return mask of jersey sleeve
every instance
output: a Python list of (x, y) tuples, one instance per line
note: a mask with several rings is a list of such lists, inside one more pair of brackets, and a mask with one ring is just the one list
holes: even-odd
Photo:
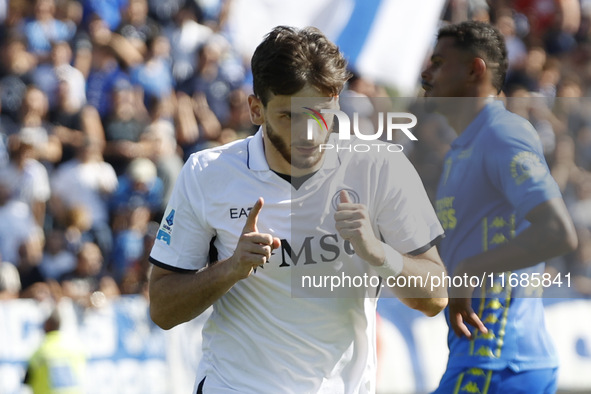
[(493, 185), (501, 192), (514, 208), (518, 218), (524, 218), (531, 209), (544, 202), (556, 197), (562, 197), (558, 186), (552, 177), (542, 152), (542, 148), (535, 130), (531, 124), (522, 118), (507, 125), (501, 130), (491, 130), (489, 143), (489, 151), (484, 156), (485, 171)]
[(387, 159), (387, 164), (382, 170), (379, 178), (384, 197), (379, 206), (377, 225), (383, 241), (401, 253), (406, 254), (418, 254), (426, 252), (443, 234), (443, 230), (418, 174), (413, 166), (404, 155), (394, 159)]
[(184, 166), (174, 188), (157, 234), (150, 256), (150, 262), (165, 269), (182, 272), (199, 270), (206, 265), (209, 251), (210, 242), (216, 232), (207, 223), (205, 215), (205, 202), (199, 181), (199, 162), (195, 159), (190, 159)]

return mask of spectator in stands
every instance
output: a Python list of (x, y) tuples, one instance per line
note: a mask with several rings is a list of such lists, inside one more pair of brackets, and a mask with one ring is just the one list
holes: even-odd
[(111, 198), (110, 203), (110, 209), (114, 217), (114, 223), (113, 227), (117, 228), (117, 215), (121, 214), (126, 217), (127, 211), (130, 207), (141, 206), (146, 206), (153, 213), (159, 212), (162, 208), (163, 203), (162, 198), (163, 188), (162, 181), (158, 178), (155, 164), (150, 160), (146, 158), (136, 158), (130, 164), (125, 174), (121, 175), (118, 179), (118, 186)]
[(528, 49), (527, 54), (522, 67), (515, 69), (515, 68), (508, 71), (505, 83), (510, 90), (512, 86), (519, 86), (524, 88), (529, 92), (540, 92), (540, 80), (547, 57), (545, 50), (541, 46), (535, 45)]
[(174, 26), (166, 31), (171, 43), (173, 64), (173, 75), (177, 84), (180, 85), (189, 80), (196, 70), (197, 51), (211, 36), (213, 32), (210, 28), (203, 25), (198, 22), (195, 14), (191, 9), (190, 3), (188, 1), (179, 12), (173, 17)]
[(48, 233), (40, 266), (40, 271), (45, 279), (50, 279), (57, 280), (64, 274), (73, 270), (76, 264), (76, 258), (74, 254), (67, 249), (64, 231), (59, 229), (53, 229)]
[[(92, 231), (92, 214), (85, 205), (76, 205), (66, 210), (65, 219), (63, 224), (66, 243), (66, 249), (76, 254), (80, 250), (82, 245), (87, 242), (98, 242)], [(110, 251), (111, 246), (107, 248), (102, 247), (107, 251)]]
[(0, 227), (0, 254), (4, 260), (14, 264), (18, 268), (21, 264), (34, 265), (40, 261), (42, 253), (43, 239), (41, 230), (35, 222), (32, 212), (27, 204), (12, 197), (16, 186), (12, 177), (5, 175), (4, 169), (0, 171), (0, 223), (5, 224)]
[(182, 92), (177, 92), (177, 140), (183, 151), (183, 159), (187, 160), (191, 153), (210, 147), (217, 145), (217, 141), (222, 131), (221, 124), (215, 114), (211, 109), (208, 104), (205, 94), (201, 93), (196, 94), (193, 98)]
[(163, 187), (162, 204), (161, 209), (164, 209), (182, 167), (183, 161), (177, 149), (177, 144), (175, 134), (174, 124), (170, 121), (164, 118), (158, 118), (149, 125), (141, 136), (141, 140), (149, 142), (152, 144), (151, 154), (147, 157), (156, 165), (157, 175), (162, 181)]
[(120, 35), (128, 40), (140, 53), (145, 54), (149, 51), (148, 42), (153, 40), (159, 32), (160, 28), (158, 24), (147, 15), (149, 10), (147, 0), (129, 0), (126, 11), (123, 15), (124, 19), (117, 30)]
[[(18, 128), (12, 118), (5, 113), (3, 106), (3, 93), (1, 85), (1, 81), (0, 83), (0, 138), (3, 149), (6, 149), (7, 143), (7, 137), (18, 132)], [(6, 155), (0, 158), (0, 165), (4, 159), (4, 165), (8, 158), (6, 150), (1, 153)]]
[(88, 27), (89, 36), (92, 44), (100, 46), (107, 46), (112, 49), (123, 67), (132, 67), (142, 62), (143, 60), (143, 55), (128, 39), (117, 33), (110, 30), (104, 20), (97, 15), (94, 15)]
[(152, 215), (148, 206), (144, 205), (137, 205), (132, 203), (125, 211), (125, 227), (119, 231), (114, 236), (114, 246), (109, 271), (113, 276), (117, 283), (122, 284), (123, 280), (128, 278), (128, 273), (134, 269), (146, 252), (144, 249), (145, 244), (144, 242)]
[(36, 55), (40, 61), (48, 59), (50, 54), (52, 42), (63, 41), (67, 41), (72, 38), (75, 32), (75, 25), (66, 23), (62, 21), (57, 20), (54, 16), (56, 8), (54, 0), (36, 0), (34, 8), (34, 18), (25, 22), (24, 29), (24, 33), (27, 39), (29, 51)]
[(562, 73), (559, 60), (554, 57), (548, 57), (543, 67), (540, 75), (538, 81), (539, 92), (542, 96), (547, 98), (548, 105), (553, 107), (556, 95), (557, 86), (560, 80)]
[(172, 75), (170, 53), (170, 44), (165, 35), (158, 35), (146, 41), (147, 47), (146, 61), (142, 63), (130, 70), (130, 78), (133, 85), (141, 88), (144, 99), (144, 105), (148, 103), (152, 100), (172, 100), (174, 89), (174, 83)]
[(121, 23), (122, 16), (128, 4), (128, 0), (112, 0), (106, 1), (86, 0), (82, 0), (83, 10), (83, 23), (86, 25), (90, 24), (93, 17), (98, 16), (105, 21), (106, 26), (112, 31), (115, 31)]
[(180, 89), (193, 96), (203, 93), (211, 109), (222, 124), (228, 121), (229, 113), (229, 96), (231, 91), (239, 87), (243, 83), (244, 74), (239, 72), (233, 74), (226, 71), (232, 71), (223, 67), (224, 62), (231, 54), (226, 41), (220, 36), (214, 36), (201, 46), (198, 51), (197, 68), (194, 76), (188, 85), (182, 86)]
[(130, 82), (124, 79), (120, 79), (113, 87), (112, 100), (112, 109), (104, 123), (106, 143), (104, 152), (105, 160), (109, 162), (113, 167), (118, 175), (123, 174), (129, 164), (134, 158), (141, 157), (147, 157), (151, 152), (151, 145), (141, 141), (141, 136), (149, 122), (149, 118), (142, 101), (138, 96)]
[(95, 107), (88, 105), (81, 105), (71, 97), (73, 96), (69, 93), (71, 85), (64, 80), (60, 78), (58, 90), (57, 104), (55, 110), (50, 113), (50, 120), (53, 125), (53, 131), (60, 141), (62, 145), (62, 155), (61, 164), (74, 158), (76, 153), (76, 150), (86, 143), (86, 140), (91, 140), (102, 153), (105, 145), (105, 137), (102, 123), (98, 112)]
[(508, 72), (512, 71), (516, 69), (520, 69), (524, 67), (527, 55), (527, 50), (523, 41), (517, 34), (515, 22), (513, 16), (513, 12), (509, 9), (505, 9), (498, 12), (499, 14), (497, 17), (496, 26), (504, 37), (507, 50), (508, 68)]
[(109, 224), (109, 215), (107, 201), (117, 186), (117, 178), (113, 167), (103, 160), (99, 147), (96, 143), (89, 139), (78, 150), (76, 158), (64, 163), (52, 174), (50, 181), (52, 192), (51, 206), (52, 212), (58, 224), (65, 228), (68, 212), (77, 207), (83, 207), (84, 212), (90, 213), (91, 233), (105, 255), (110, 253), (112, 245), (112, 236)]
[(0, 254), (0, 301), (15, 299), (19, 297), (19, 293), (21, 289), (20, 277), (18, 271), (15, 266), (11, 263), (3, 261)]
[(32, 212), (36, 222), (39, 227), (43, 227), (45, 219), (46, 205), (51, 193), (50, 188), (48, 174), (47, 170), (40, 162), (35, 159), (34, 141), (31, 141), (31, 137), (22, 133), (14, 136), (10, 139), (10, 161), (3, 175), (10, 177), (13, 181), (15, 186), (14, 193), (15, 198), (27, 204)]
[(103, 273), (103, 256), (97, 244), (88, 242), (83, 244), (77, 255), (77, 260), (75, 268), (71, 271), (61, 276), (60, 281), (63, 291), (63, 295), (70, 298), (82, 306), (87, 307), (95, 306), (96, 307), (103, 305), (105, 300), (119, 295), (119, 290), (113, 278)]
[(17, 121), (20, 113), (23, 98), (26, 90), (26, 86), (31, 80), (31, 76), (37, 66), (37, 60), (34, 54), (27, 51), (26, 44), (26, 39), (13, 30), (8, 32), (6, 37), (2, 41), (0, 53), (0, 74), (1, 78), (0, 83), (2, 93), (1, 97), (3, 113), (9, 117), (12, 121)]
[(156, 237), (158, 229), (158, 223), (152, 220), (147, 226), (143, 240), (143, 254), (131, 264), (126, 270), (124, 276), (121, 281), (120, 286), (122, 294), (141, 294), (148, 299), (148, 281), (151, 265), (149, 262), (149, 255)]
[(49, 112), (49, 106), (47, 97), (44, 92), (34, 86), (30, 85), (27, 89), (24, 96), (22, 105), (19, 125), (20, 129), (21, 139), (25, 139), (33, 144), (36, 159), (46, 163), (57, 163), (61, 159), (62, 151), (62, 147), (58, 137), (53, 133), (53, 129), (48, 118)]
[[(250, 121), (250, 117), (248, 109), (247, 99), (248, 95), (243, 88), (239, 88), (232, 91), (229, 96), (229, 116), (227, 122), (223, 125), (224, 129), (221, 134), (223, 134), (219, 137), (225, 140), (220, 141), (221, 144), (229, 142), (233, 139), (246, 137), (252, 135), (257, 131)], [(223, 132), (228, 129), (234, 132), (234, 138), (225, 138)]]
[[(96, 108), (103, 119), (108, 115), (111, 110), (112, 93), (113, 87), (120, 79), (130, 79), (124, 68), (135, 66), (143, 60), (141, 53), (123, 37), (110, 31), (104, 20), (95, 15), (88, 26), (89, 36), (89, 42), (93, 49), (90, 55), (86, 54), (86, 58), (90, 57), (90, 65), (87, 78), (87, 101)], [(82, 59), (84, 63), (88, 63), (88, 59)]]
[(65, 41), (61, 41), (52, 43), (51, 56), (51, 62), (45, 62), (37, 66), (32, 76), (33, 82), (36, 86), (43, 90), (48, 98), (50, 106), (50, 111), (55, 110), (58, 99), (60, 81), (67, 83), (69, 88), (66, 91), (68, 95), (68, 99), (75, 106), (80, 107), (86, 103), (86, 83), (85, 78), (81, 71), (77, 69), (70, 64), (72, 60), (72, 50), (69, 43)]

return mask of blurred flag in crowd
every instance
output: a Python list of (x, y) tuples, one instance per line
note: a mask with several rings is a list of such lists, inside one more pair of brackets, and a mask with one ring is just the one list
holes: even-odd
[(300, 0), (296, 2), (261, 0), (235, 0), (231, 9), (227, 25), (231, 39), (236, 48), (248, 59), (264, 35), (273, 27), (279, 25), (286, 25), (299, 27), (314, 26), (320, 29), (339, 45), (340, 49), (345, 53), (353, 70), (374, 81), (394, 88), (402, 96), (414, 95), (420, 71), (426, 55), (434, 41), (445, 0)]

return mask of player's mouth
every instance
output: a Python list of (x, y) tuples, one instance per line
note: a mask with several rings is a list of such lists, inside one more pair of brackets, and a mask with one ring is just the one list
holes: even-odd
[(294, 150), (303, 155), (307, 156), (312, 155), (318, 151), (319, 147), (315, 145), (296, 145), (292, 146), (292, 150)]
[(424, 80), (423, 79), (421, 83), (423, 90), (424, 88), (425, 94), (426, 95), (428, 95), (429, 91), (433, 89), (433, 85), (432, 85), (428, 83)]

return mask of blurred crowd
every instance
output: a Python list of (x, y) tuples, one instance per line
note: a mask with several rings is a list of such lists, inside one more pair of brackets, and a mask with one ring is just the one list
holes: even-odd
[[(195, 151), (251, 135), (257, 130), (249, 121), (247, 98), (252, 89), (249, 62), (233, 48), (226, 23), (232, 0), (0, 0), (0, 299), (24, 297), (42, 301), (70, 297), (84, 307), (96, 306), (122, 294), (147, 294), (148, 256), (173, 185), (185, 160)], [(591, 109), (591, 90), (591, 0), (450, 0), (441, 23), (470, 19), (489, 20), (498, 26), (508, 42), (510, 65), (505, 91), (510, 108), (531, 120), (540, 134), (551, 170), (561, 187), (579, 230), (580, 246), (575, 254), (550, 262), (548, 270), (573, 273), (573, 292), (591, 297)], [(408, 152), (432, 197), (452, 132), (435, 117), (423, 123), (417, 134), (421, 142), (408, 147)], [(343, 96), (374, 98), (387, 96), (388, 88), (355, 74)]]

